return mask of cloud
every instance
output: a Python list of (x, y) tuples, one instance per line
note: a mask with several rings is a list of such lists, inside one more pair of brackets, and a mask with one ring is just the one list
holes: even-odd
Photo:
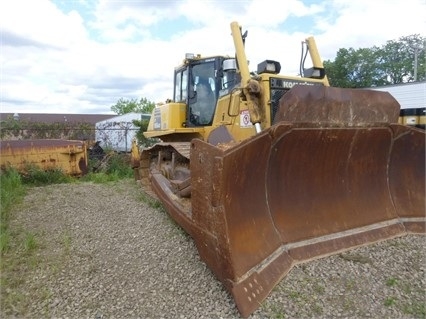
[(317, 17), (317, 24), (319, 32), (317, 38), (323, 49), (322, 53), (324, 59), (333, 59), (339, 48), (366, 48), (383, 45), (390, 40), (397, 40), (402, 36), (425, 33), (426, 27), (426, 17), (423, 12), (426, 12), (426, 2), (422, 0), (404, 0), (406, 1), (392, 0), (387, 1), (381, 0), (374, 1), (364, 0), (351, 1), (341, 0), (328, 1), (328, 10), (333, 12), (333, 19), (329, 21)]
[(206, 55), (235, 55), (230, 29), (231, 21), (238, 21), (247, 32), (246, 51), (252, 70), (260, 62), (266, 59), (273, 59), (281, 62), (283, 74), (293, 75), (298, 73), (302, 41), (307, 37), (313, 35), (323, 59), (333, 59), (339, 48), (382, 46), (388, 40), (396, 40), (402, 36), (424, 32), (426, 4), (421, 0), (396, 1), (392, 0), (360, 0), (356, 1), (336, 0), (323, 1), (299, 0), (278, 1), (274, 0), (237, 0), (231, 1), (213, 0), (115, 1), (111, 0), (83, 1), (40, 0), (36, 1), (13, 0), (0, 2), (1, 49), (0, 53), (1, 73), (1, 87), (0, 106), (2, 112), (94, 113), (109, 113), (111, 106), (121, 98), (130, 99), (143, 97), (155, 102), (160, 102), (172, 97), (173, 89), (173, 70), (183, 60), (185, 53), (191, 52)]
[(84, 42), (87, 34), (81, 16), (75, 11), (65, 14), (58, 9), (53, 3), (45, 0), (39, 1), (30, 1), (17, 0), (13, 1), (6, 1), (2, 2), (0, 16), (0, 23), (2, 34), (6, 34), (13, 35), (17, 38), (24, 39), (31, 42), (42, 44), (59, 48), (64, 48)]

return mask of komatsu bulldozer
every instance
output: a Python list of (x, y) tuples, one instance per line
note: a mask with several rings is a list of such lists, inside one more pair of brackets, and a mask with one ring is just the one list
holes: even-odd
[[(158, 143), (148, 149), (133, 145), (132, 160), (136, 178), (147, 193), (159, 199), (170, 215), (194, 240), (201, 258), (232, 295), (241, 316), (247, 317), (256, 310), (278, 282), (297, 264), (360, 246), (412, 233), (425, 233), (425, 130), (398, 124), (400, 105), (389, 93), (364, 89), (347, 89), (330, 87), (313, 36), (302, 42), (302, 59), (299, 76), (280, 76), (280, 63), (267, 59), (258, 65), (256, 72), (250, 72), (244, 46), (247, 35), (237, 22), (231, 22), (231, 32), (235, 47), (235, 56), (213, 56), (187, 55), (182, 65), (174, 70), (174, 99), (154, 108), (145, 137), (159, 139)], [(304, 68), (308, 53), (313, 67)]]

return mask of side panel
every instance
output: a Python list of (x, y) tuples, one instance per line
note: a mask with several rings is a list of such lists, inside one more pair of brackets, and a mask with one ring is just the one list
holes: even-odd
[(21, 140), (17, 141), (0, 141), (0, 152), (1, 168), (13, 167), (19, 171), (25, 171), (28, 165), (34, 165), (42, 170), (57, 169), (61, 169), (65, 174), (72, 175), (82, 175), (87, 173), (87, 151), (85, 143), (81, 141), (53, 140)]

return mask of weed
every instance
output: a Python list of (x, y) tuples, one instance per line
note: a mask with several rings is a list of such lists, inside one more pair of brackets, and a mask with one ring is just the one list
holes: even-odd
[(278, 306), (273, 304), (267, 308), (267, 310), (269, 314), (269, 318), (278, 319), (282, 319), (286, 318), (286, 314), (285, 311)]
[(403, 291), (406, 294), (410, 294), (412, 291), (412, 285), (410, 283), (404, 282), (405, 283), (400, 283), (399, 286)]
[(345, 280), (345, 286), (346, 290), (350, 290), (356, 286), (356, 282), (355, 279), (349, 279)]
[(409, 304), (404, 305), (403, 308), (403, 312), (407, 314), (412, 315), (415, 317), (424, 318), (426, 318), (426, 305), (423, 300), (422, 302), (413, 302)]
[(162, 209), (163, 207), (161, 202), (144, 192), (141, 192), (140, 198), (142, 202), (146, 203), (150, 207), (156, 209)]
[(72, 177), (66, 175), (62, 170), (58, 169), (43, 170), (37, 167), (32, 165), (28, 165), (25, 169), (25, 173), (22, 174), (22, 179), (23, 183), (28, 185), (39, 186), (53, 184), (68, 183), (72, 181)]
[(65, 232), (62, 237), (62, 244), (64, 249), (64, 253), (65, 255), (69, 255), (71, 247), (72, 242), (71, 235), (67, 232)]
[(50, 300), (53, 294), (51, 290), (45, 287), (44, 287), (39, 291), (40, 297), (44, 300)]
[(100, 160), (89, 160), (89, 169), (92, 173), (88, 174), (90, 175), (97, 174), (114, 175), (117, 181), (119, 179), (133, 177), (133, 170), (130, 164), (130, 156), (127, 154), (116, 153), (111, 151)]
[(126, 178), (133, 177), (133, 170), (130, 165), (130, 159), (128, 155), (126, 154), (114, 154), (114, 156), (111, 156), (109, 162), (108, 168), (106, 172), (109, 173), (113, 173), (117, 174), (120, 178)]
[(387, 297), (384, 302), (384, 305), (388, 307), (395, 305), (396, 301), (396, 298), (394, 297)]
[(33, 252), (38, 246), (38, 245), (35, 234), (28, 232), (25, 236), (23, 245), (24, 249), (24, 252), (29, 253)]
[(349, 296), (345, 296), (343, 303), (343, 309), (346, 311), (352, 311), (356, 308), (354, 300), (350, 297)]
[(386, 282), (386, 285), (390, 287), (393, 286), (395, 286), (397, 283), (397, 279), (393, 277), (389, 278), (388, 278)]
[(118, 174), (113, 172), (111, 173), (100, 172), (98, 173), (90, 173), (81, 178), (82, 181), (90, 181), (94, 183), (100, 184), (104, 184), (108, 182), (114, 181), (118, 181), (120, 178)]
[(319, 283), (315, 282), (313, 284), (313, 290), (317, 293), (321, 295), (322, 294), (325, 292), (325, 287)]
[(10, 235), (8, 230), (2, 230), (0, 234), (0, 252), (2, 253), (6, 252), (9, 248), (10, 244)]
[(323, 310), (322, 306), (319, 304), (317, 303), (312, 306), (313, 307), (312, 310), (316, 315), (320, 315), (323, 314), (324, 311)]

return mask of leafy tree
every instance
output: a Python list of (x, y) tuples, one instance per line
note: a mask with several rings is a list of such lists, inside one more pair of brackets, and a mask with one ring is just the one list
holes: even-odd
[(146, 98), (141, 98), (140, 100), (134, 99), (128, 100), (121, 98), (120, 98), (115, 105), (111, 106), (111, 110), (116, 113), (116, 114), (121, 115), (133, 112), (138, 113), (151, 113), (155, 106), (155, 103), (147, 100)]
[(149, 120), (144, 119), (142, 120), (133, 120), (134, 125), (139, 127), (140, 128), (138, 132), (136, 133), (136, 137), (139, 145), (142, 145), (147, 147), (152, 145), (159, 141), (158, 139), (154, 138), (146, 138), (143, 134), (147, 129), (148, 128)]
[[(337, 53), (335, 61), (324, 61), (324, 66), (326, 69), (330, 82), (331, 86), (353, 88), (382, 86), (386, 85), (425, 80), (426, 76), (426, 38), (416, 35), (402, 37), (397, 41), (389, 41), (381, 47), (363, 48), (356, 50), (352, 48), (346, 49), (340, 49)], [(414, 73), (415, 67), (417, 71), (416, 77)]]
[[(382, 70), (387, 77), (387, 80), (392, 84), (397, 84), (419, 80), (424, 80), (426, 75), (426, 70), (425, 66), (426, 56), (425, 44), (426, 38), (423, 38), (418, 35), (412, 35), (399, 38), (399, 41), (388, 41), (380, 50), (381, 62)], [(417, 68), (417, 78), (414, 77), (415, 68)]]
[[(155, 107), (155, 103), (147, 100), (146, 98), (142, 98), (138, 101), (137, 99), (125, 100), (127, 99), (120, 98), (115, 105), (111, 106), (111, 110), (119, 115), (127, 114), (132, 112), (139, 113), (151, 114)], [(147, 129), (150, 120), (132, 120), (133, 124), (139, 128), (138, 132), (136, 133), (136, 137), (139, 145), (143, 145), (147, 146), (152, 144), (155, 142), (154, 139), (149, 139), (145, 138), (143, 134)]]
[(331, 85), (338, 87), (346, 87), (350, 88), (357, 87), (368, 87), (377, 85), (380, 80), (380, 74), (376, 74), (379, 69), (379, 60), (376, 47), (370, 49), (362, 49), (354, 50), (353, 48), (347, 49), (340, 49), (337, 54), (336, 58), (334, 62), (326, 61), (324, 63)]

